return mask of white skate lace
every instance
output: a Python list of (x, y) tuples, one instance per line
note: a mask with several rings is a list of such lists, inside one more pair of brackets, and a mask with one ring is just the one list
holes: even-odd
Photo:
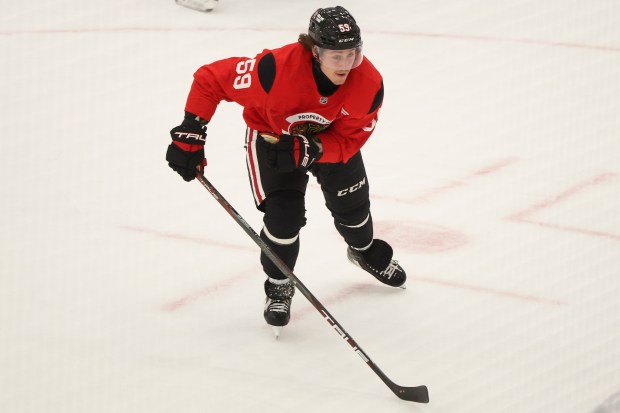
[(389, 279), (393, 276), (398, 269), (398, 261), (396, 260), (391, 260), (391, 261), (387, 268), (380, 273), (380, 275), (385, 276)]
[(288, 312), (289, 304), (287, 301), (272, 300), (269, 304), (268, 307), (270, 311), (279, 312), (284, 312), (284, 313)]

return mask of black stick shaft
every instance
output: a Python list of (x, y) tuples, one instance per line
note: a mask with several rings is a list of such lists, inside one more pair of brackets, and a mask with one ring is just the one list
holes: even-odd
[(197, 179), (211, 194), (229, 214), (260, 248), (277, 267), (295, 286), (318, 311), (336, 332), (351, 346), (353, 350), (379, 377), (390, 389), (395, 395), (404, 400), (422, 403), (428, 403), (429, 399), (427, 386), (407, 387), (401, 386), (396, 384), (386, 376), (383, 372), (370, 358), (350, 335), (345, 330), (341, 325), (288, 267), (259, 236), (245, 220), (230, 204), (209, 181), (203, 174), (197, 174)]

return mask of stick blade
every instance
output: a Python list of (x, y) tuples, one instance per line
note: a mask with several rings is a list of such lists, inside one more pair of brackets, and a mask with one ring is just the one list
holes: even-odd
[(429, 403), (429, 396), (427, 387), (425, 386), (410, 387), (394, 386), (392, 390), (396, 396), (403, 400), (415, 402), (420, 403)]

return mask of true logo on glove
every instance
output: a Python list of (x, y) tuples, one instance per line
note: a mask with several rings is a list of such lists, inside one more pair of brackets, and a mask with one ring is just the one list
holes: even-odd
[(187, 132), (174, 132), (178, 139), (180, 140), (184, 139), (201, 141), (206, 142), (206, 136), (199, 134)]

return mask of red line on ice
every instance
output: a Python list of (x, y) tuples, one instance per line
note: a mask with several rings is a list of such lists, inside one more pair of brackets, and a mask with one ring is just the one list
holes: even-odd
[(444, 194), (450, 191), (467, 185), (478, 178), (498, 172), (513, 164), (519, 160), (515, 157), (509, 157), (495, 162), (472, 171), (466, 175), (458, 179), (453, 180), (423, 193), (410, 198), (397, 198), (389, 196), (384, 196), (375, 194), (371, 197), (374, 199), (383, 199), (406, 203), (415, 204), (427, 202), (436, 197)]
[(172, 312), (176, 311), (193, 303), (204, 299), (207, 297), (220, 294), (228, 290), (240, 282), (255, 276), (258, 274), (257, 269), (253, 267), (253, 268), (239, 273), (235, 275), (195, 291), (189, 293), (177, 299), (171, 301), (165, 304), (161, 308), (163, 311)]
[[(508, 298), (528, 302), (548, 305), (561, 306), (568, 304), (561, 300), (552, 299), (528, 294), (517, 293), (511, 291), (495, 289), (481, 286), (470, 285), (437, 279), (435, 278), (414, 276), (408, 275), (408, 282), (418, 282), (432, 284), (450, 288)], [(346, 301), (358, 293), (369, 290), (373, 288), (381, 288), (379, 284), (363, 283), (358, 283), (342, 289), (327, 298), (321, 298), (317, 297), (325, 307), (338, 303)], [(308, 314), (317, 311), (313, 306), (309, 305), (296, 310), (292, 309), (291, 316), (292, 320), (297, 320), (305, 318)]]
[[(335, 303), (346, 301), (359, 292), (367, 290), (373, 287), (373, 284), (362, 284), (358, 283), (342, 289), (338, 291), (334, 294), (326, 298), (318, 298), (321, 303), (326, 307)], [(292, 320), (298, 320), (304, 318), (307, 314), (312, 313), (317, 311), (315, 307), (311, 305), (307, 305), (298, 310), (291, 310), (291, 316)]]
[(589, 188), (603, 184), (615, 179), (617, 175), (613, 173), (602, 173), (592, 178), (585, 180), (574, 185), (562, 192), (512, 215), (507, 218), (509, 220), (522, 223), (527, 223), (549, 228), (578, 233), (593, 236), (607, 238), (620, 241), (620, 235), (611, 233), (565, 225), (556, 224), (533, 219), (529, 217), (540, 210), (549, 208), (563, 202)]
[(462, 290), (467, 290), (482, 293), (525, 301), (553, 305), (566, 305), (566, 303), (560, 300), (550, 299), (533, 295), (525, 294), (479, 286), (471, 285), (425, 277), (409, 276), (408, 279), (414, 281), (439, 285)]
[(118, 227), (124, 230), (160, 237), (184, 241), (199, 244), (219, 247), (227, 249), (251, 251), (252, 252), (256, 252), (256, 248), (248, 246), (247, 247), (239, 245), (225, 243), (204, 238), (193, 237), (181, 234), (160, 231), (155, 229), (138, 227), (129, 225), (119, 225)]

